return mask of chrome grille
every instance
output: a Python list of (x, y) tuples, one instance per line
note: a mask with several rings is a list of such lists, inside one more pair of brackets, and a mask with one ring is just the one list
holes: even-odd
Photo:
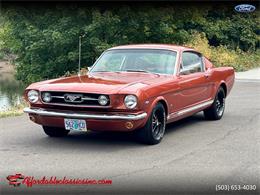
[[(41, 93), (41, 99), (43, 103), (48, 104), (60, 105), (85, 106), (101, 106), (98, 101), (98, 97), (104, 94), (96, 94), (82, 93), (74, 92), (76, 93), (70, 92), (58, 92), (44, 91), (42, 92)], [(49, 93), (51, 97), (51, 98), (50, 102), (45, 102), (43, 98), (44, 94), (45, 93)], [(110, 102), (109, 100), (108, 103), (101, 107), (108, 106), (109, 106)], [(109, 99), (109, 96), (105, 95), (108, 99)]]

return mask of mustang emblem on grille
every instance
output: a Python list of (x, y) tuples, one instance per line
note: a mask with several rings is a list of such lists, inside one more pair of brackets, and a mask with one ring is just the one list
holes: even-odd
[(64, 100), (67, 102), (81, 103), (83, 100), (82, 99), (82, 95), (78, 94), (65, 94), (64, 96)]

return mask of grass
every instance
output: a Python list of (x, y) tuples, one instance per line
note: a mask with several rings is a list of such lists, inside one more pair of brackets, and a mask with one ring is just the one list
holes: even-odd
[(0, 118), (10, 117), (19, 116), (23, 114), (23, 109), (26, 105), (27, 104), (23, 103), (12, 107), (5, 111), (0, 111)]

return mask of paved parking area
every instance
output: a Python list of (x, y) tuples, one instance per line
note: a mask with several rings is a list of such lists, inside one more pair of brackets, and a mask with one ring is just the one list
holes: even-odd
[[(0, 184), (1, 194), (28, 192), (38, 194), (48, 192), (64, 193), (73, 191), (73, 194), (84, 192), (86, 194), (106, 193), (111, 194), (116, 192), (120, 194), (171, 194), (175, 192), (183, 194), (194, 192), (201, 194), (215, 193), (215, 185), (220, 184), (256, 184), (259, 191), (260, 185), (260, 163), (260, 125), (259, 121), (260, 107), (260, 82), (237, 81), (226, 103), (226, 110), (223, 118), (219, 121), (206, 121), (201, 113), (167, 126), (167, 132), (161, 144), (153, 146), (142, 145), (134, 141), (131, 134), (119, 133), (72, 133), (68, 137), (55, 139), (49, 138), (43, 134), (41, 127), (29, 121), (26, 115), (18, 117), (0, 119), (1, 142), (0, 147)], [(15, 173), (20, 173), (40, 178), (44, 176), (49, 177), (53, 176), (60, 177), (100, 179), (104, 178), (113, 180), (113, 185), (95, 186), (34, 186), (30, 189), (25, 186), (16, 187), (8, 186), (5, 176)], [(250, 194), (257, 193), (251, 190)]]

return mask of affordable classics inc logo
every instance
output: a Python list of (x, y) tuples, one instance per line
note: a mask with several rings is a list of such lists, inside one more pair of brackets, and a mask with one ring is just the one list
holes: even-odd
[(71, 178), (67, 178), (66, 176), (62, 178), (59, 178), (55, 176), (48, 177), (44, 176), (40, 178), (36, 178), (33, 176), (25, 176), (19, 173), (17, 173), (13, 175), (8, 175), (6, 178), (11, 186), (18, 187), (16, 186), (24, 185), (28, 187), (32, 187), (34, 185), (112, 185), (112, 180), (106, 179), (99, 179), (101, 180), (91, 179)]
[(17, 173), (14, 175), (8, 175), (7, 178), (8, 182), (9, 180), (9, 185), (13, 185), (14, 187), (19, 186), (20, 186), (22, 178), (23, 180), (24, 178), (25, 177), (21, 174)]

